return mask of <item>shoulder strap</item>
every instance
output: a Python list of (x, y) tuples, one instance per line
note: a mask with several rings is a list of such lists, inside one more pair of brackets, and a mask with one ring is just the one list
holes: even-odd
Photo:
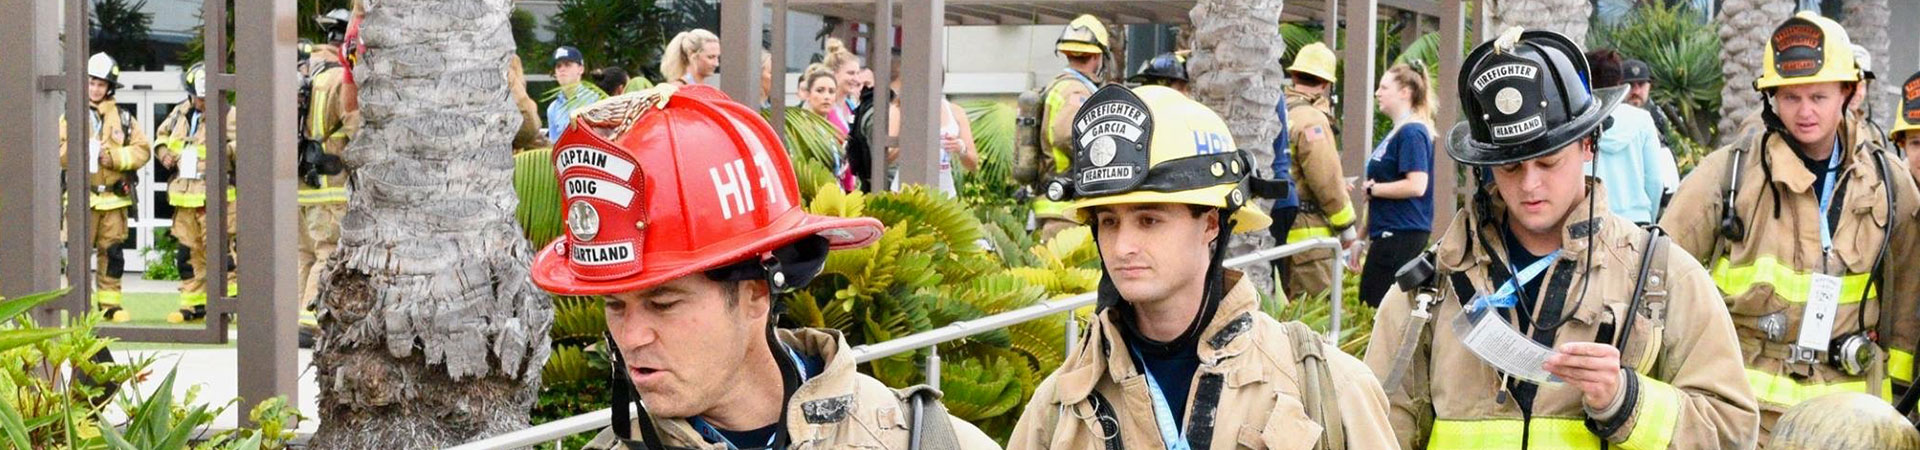
[[(1666, 252), (1669, 246), (1669, 238), (1663, 230), (1656, 226), (1647, 227), (1648, 234), (1638, 271), (1630, 306), (1617, 329), (1617, 337), (1608, 339), (1615, 348), (1624, 348), (1631, 342), (1634, 322), (1643, 315), (1656, 324), (1664, 322), (1668, 296), (1667, 281), (1668, 277)], [(1639, 361), (1621, 361), (1627, 370), (1642, 370), (1634, 365)]]
[(938, 390), (925, 385), (917, 385), (905, 388), (904, 395), (899, 396), (904, 410), (910, 411), (909, 450), (960, 450), (961, 446), (943, 404), (939, 400)]
[(1319, 443), (1314, 447), (1318, 450), (1345, 450), (1346, 446), (1344, 430), (1337, 404), (1336, 387), (1329, 370), (1324, 349), (1325, 345), (1319, 334), (1310, 327), (1298, 321), (1282, 323), (1282, 329), (1293, 344), (1296, 362), (1300, 368), (1301, 392), (1300, 398), (1308, 416), (1323, 427), (1323, 432)]

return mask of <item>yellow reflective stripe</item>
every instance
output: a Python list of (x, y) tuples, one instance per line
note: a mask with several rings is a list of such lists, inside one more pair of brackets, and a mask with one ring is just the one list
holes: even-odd
[(234, 187), (230, 187), (226, 189), (226, 198), (230, 205), (237, 201), (237, 189)]
[(196, 306), (202, 306), (207, 304), (208, 294), (204, 292), (198, 292), (194, 293), (181, 293), (179, 303), (182, 308), (190, 308)]
[[(326, 129), (327, 109), (330, 106), (328, 102), (328, 92), (324, 89), (312, 89), (309, 105), (309, 113), (308, 136), (318, 139), (327, 135), (331, 131)], [(334, 79), (323, 74), (311, 82), (313, 86), (322, 86), (325, 81)], [(330, 70), (325, 74), (332, 74)]]
[(121, 196), (112, 195), (90, 194), (89, 199), (89, 208), (96, 210), (110, 210), (128, 207), (132, 205), (132, 200)]
[(1906, 351), (1895, 349), (1889, 349), (1889, 359), (1887, 365), (1888, 375), (1895, 380), (1911, 384), (1913, 371), (1914, 357), (1912, 353)]
[[(1792, 406), (1825, 394), (1840, 392), (1854, 392), (1865, 393), (1867, 389), (1866, 382), (1861, 380), (1847, 381), (1828, 384), (1801, 384), (1787, 376), (1773, 374), (1750, 368), (1746, 369), (1748, 380), (1757, 398), (1766, 403), (1785, 406)], [(1884, 379), (1881, 394), (1882, 399), (1891, 401), (1891, 382)]]
[(1347, 204), (1339, 211), (1328, 217), (1329, 223), (1335, 227), (1345, 227), (1351, 224), (1355, 219), (1356, 214), (1351, 204)]
[(97, 304), (105, 306), (121, 306), (123, 298), (121, 291), (95, 291), (94, 298)]
[(1041, 199), (1036, 199), (1032, 205), (1032, 210), (1035, 215), (1040, 218), (1055, 219), (1071, 219), (1064, 216), (1067, 207), (1067, 203)]
[(206, 196), (204, 193), (171, 193), (168, 199), (170, 205), (177, 207), (189, 207), (196, 208), (205, 206)]
[(298, 192), (298, 202), (303, 205), (313, 204), (334, 203), (344, 203), (347, 199), (347, 190), (344, 188), (317, 188), (315, 189), (303, 189)]
[[(1426, 448), (1430, 450), (1476, 449), (1516, 449), (1522, 447), (1522, 421), (1518, 419), (1490, 419), (1486, 420), (1435, 420)], [(1572, 419), (1534, 418), (1526, 428), (1528, 440), (1525, 447), (1533, 450), (1590, 449), (1601, 448), (1602, 440), (1587, 430), (1583, 420)]]
[(1682, 407), (1677, 389), (1669, 385), (1644, 375), (1636, 374), (1639, 380), (1639, 389), (1640, 395), (1636, 407), (1637, 415), (1633, 429), (1619, 448), (1631, 450), (1658, 450), (1667, 449), (1677, 425), (1679, 410)]
[[(1795, 270), (1771, 256), (1761, 256), (1750, 264), (1734, 267), (1727, 258), (1721, 258), (1716, 262), (1712, 275), (1718, 287), (1729, 298), (1743, 295), (1755, 285), (1764, 283), (1772, 286), (1775, 295), (1791, 303), (1802, 304), (1806, 302), (1805, 296), (1809, 289), (1812, 273)], [(1857, 303), (1862, 297), (1862, 292), (1877, 298), (1877, 291), (1868, 291), (1868, 274), (1855, 274), (1841, 277), (1842, 287), (1839, 300), (1841, 304)]]
[(1290, 230), (1287, 235), (1288, 242), (1301, 242), (1309, 239), (1333, 236), (1330, 229), (1326, 227), (1304, 227)]
[(133, 160), (130, 149), (132, 147), (123, 147), (116, 148), (115, 156), (119, 163), (115, 168), (121, 170), (134, 170), (138, 167), (134, 167)]

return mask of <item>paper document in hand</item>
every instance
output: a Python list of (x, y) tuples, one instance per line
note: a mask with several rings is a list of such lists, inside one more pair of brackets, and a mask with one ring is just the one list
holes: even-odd
[(178, 165), (179, 171), (179, 177), (183, 179), (201, 179), (200, 160), (200, 153), (203, 147), (199, 145), (187, 145), (181, 151)]
[(1471, 313), (1464, 311), (1453, 320), (1453, 330), (1463, 345), (1485, 362), (1505, 374), (1540, 385), (1557, 385), (1562, 381), (1544, 369), (1545, 362), (1554, 354), (1553, 350), (1530, 339), (1516, 331), (1497, 315), (1489, 314), (1496, 309), (1482, 309)]

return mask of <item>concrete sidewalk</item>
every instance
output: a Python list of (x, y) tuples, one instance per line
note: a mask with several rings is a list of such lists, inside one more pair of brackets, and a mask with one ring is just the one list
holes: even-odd
[[(176, 398), (183, 397), (191, 388), (198, 387), (197, 402), (215, 407), (238, 396), (238, 369), (240, 362), (234, 348), (183, 350), (115, 350), (114, 355), (118, 361), (131, 361), (143, 358), (153, 358), (152, 374), (137, 385), (142, 393), (151, 393), (163, 383), (168, 371), (178, 369), (173, 391)], [(307, 418), (299, 423), (297, 433), (308, 436), (316, 431), (319, 423), (317, 402), (318, 388), (311, 365), (312, 351), (303, 349), (299, 351), (298, 411)], [(232, 429), (238, 426), (238, 420), (250, 411), (254, 404), (232, 406), (215, 420), (213, 428), (217, 430)]]

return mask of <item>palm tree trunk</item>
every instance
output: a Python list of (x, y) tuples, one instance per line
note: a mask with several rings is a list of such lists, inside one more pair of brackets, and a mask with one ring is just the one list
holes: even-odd
[(1865, 107), (1874, 122), (1884, 127), (1889, 125), (1897, 100), (1896, 86), (1903, 82), (1904, 78), (1890, 70), (1891, 63), (1889, 50), (1890, 40), (1887, 30), (1891, 14), (1887, 0), (1849, 0), (1845, 5), (1845, 18), (1843, 25), (1852, 41), (1866, 48), (1871, 55), (1876, 74), (1880, 79), (1874, 81), (1867, 95)]
[[(1249, 150), (1254, 167), (1262, 173), (1269, 172), (1274, 156), (1270, 143), (1282, 131), (1274, 111), (1283, 94), (1283, 69), (1277, 62), (1285, 49), (1278, 27), (1283, 5), (1282, 0), (1202, 0), (1189, 12), (1194, 31), (1191, 35), (1193, 52), (1188, 63), (1194, 98), (1222, 116), (1239, 148)], [(1234, 236), (1228, 253), (1237, 255), (1272, 246), (1277, 241), (1264, 230)], [(1263, 292), (1274, 292), (1270, 270), (1250, 269), (1245, 273)], [(1267, 210), (1271, 205), (1265, 201), (1258, 201), (1245, 207)]]
[(1489, 36), (1495, 36), (1511, 27), (1522, 27), (1527, 30), (1541, 30), (1559, 32), (1584, 47), (1593, 10), (1592, 0), (1498, 0), (1493, 5), (1492, 28), (1498, 32)]
[(1766, 43), (1774, 29), (1791, 16), (1795, 7), (1795, 3), (1770, 0), (1726, 0), (1716, 19), (1722, 44), (1721, 52), (1722, 70), (1725, 82), (1722, 92), (1722, 108), (1718, 135), (1721, 146), (1738, 135), (1740, 124), (1759, 111), (1763, 101), (1762, 95), (1753, 89), (1753, 83), (1759, 76)]
[(340, 247), (325, 267), (318, 309), (322, 333), (314, 358), (320, 390), (320, 427), (311, 448), (396, 450), (440, 448), (526, 427), (547, 356), (553, 305), (549, 296), (535, 289), (529, 278), (530, 251), (513, 215), (517, 201), (511, 183), (511, 141), (522, 120), (510, 99), (505, 62), (515, 47), (508, 24), (512, 0), (387, 0), (368, 3), (362, 34), (367, 51), (357, 70), (363, 126), (346, 151), (354, 191), (342, 222)]

